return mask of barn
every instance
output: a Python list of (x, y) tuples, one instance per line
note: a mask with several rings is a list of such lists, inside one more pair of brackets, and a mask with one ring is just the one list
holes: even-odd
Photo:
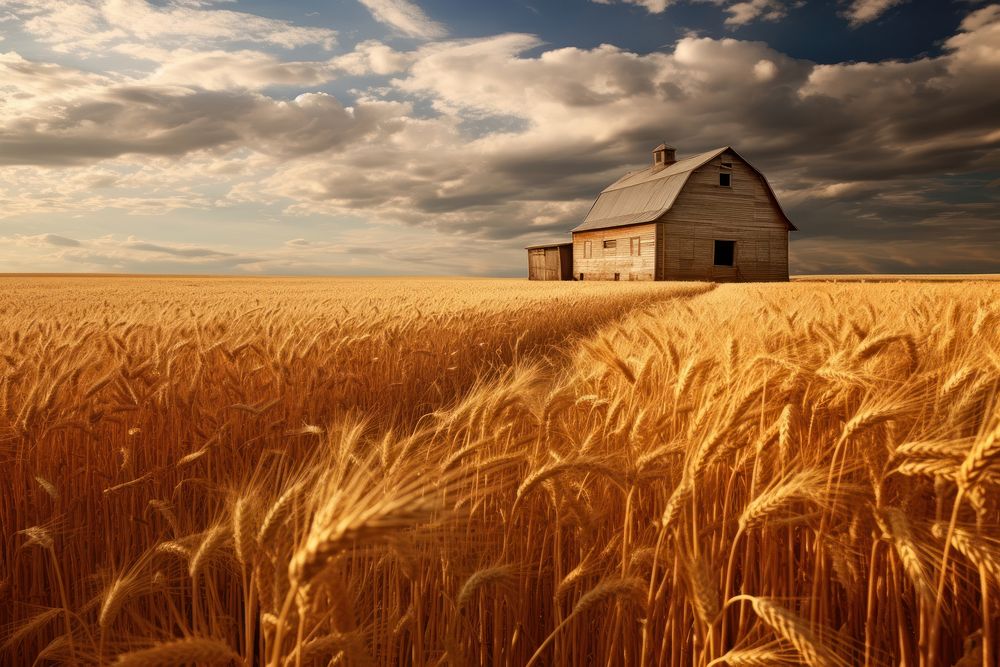
[(788, 232), (797, 230), (782, 209), (766, 178), (729, 145), (677, 161), (675, 148), (662, 144), (654, 149), (649, 168), (628, 173), (602, 191), (584, 221), (572, 230), (572, 278), (576, 280), (685, 280), (724, 281), (788, 281)]

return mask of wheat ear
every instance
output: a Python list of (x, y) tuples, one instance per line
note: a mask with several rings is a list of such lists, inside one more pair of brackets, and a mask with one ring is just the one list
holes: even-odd
[(603, 581), (583, 595), (575, 606), (573, 610), (549, 635), (537, 649), (525, 666), (530, 667), (538, 661), (548, 646), (554, 639), (559, 631), (572, 620), (605, 602), (615, 599), (630, 600), (640, 605), (645, 602), (646, 594), (646, 584), (642, 579), (634, 578), (616, 578)]
[(465, 581), (458, 597), (456, 605), (458, 609), (464, 608), (473, 598), (479, 590), (488, 585), (495, 584), (503, 586), (511, 586), (515, 581), (515, 571), (511, 565), (502, 565), (483, 569), (476, 572)]
[(150, 648), (121, 654), (114, 664), (120, 667), (172, 667), (182, 664), (213, 665), (227, 664), (240, 661), (239, 656), (227, 645), (217, 640), (204, 638), (189, 638), (159, 644)]
[(738, 595), (728, 601), (746, 600), (750, 602), (756, 615), (791, 645), (809, 667), (839, 667), (847, 664), (818, 640), (809, 628), (806, 621), (786, 608), (765, 598), (748, 595)]

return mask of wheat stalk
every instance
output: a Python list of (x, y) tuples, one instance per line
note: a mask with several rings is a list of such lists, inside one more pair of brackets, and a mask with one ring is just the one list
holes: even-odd
[(0, 645), (0, 651), (8, 651), (18, 645), (21, 641), (47, 626), (50, 622), (63, 613), (63, 610), (58, 608), (51, 608), (39, 612), (23, 622), (10, 632), (2, 645)]

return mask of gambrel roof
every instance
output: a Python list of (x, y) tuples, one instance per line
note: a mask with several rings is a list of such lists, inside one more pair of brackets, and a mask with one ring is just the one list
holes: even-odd
[(670, 210), (686, 183), (691, 173), (727, 151), (731, 151), (759, 175), (787, 225), (789, 230), (796, 231), (795, 227), (787, 217), (765, 177), (729, 145), (700, 154), (682, 159), (658, 171), (652, 167), (627, 174), (601, 192), (584, 222), (571, 231), (576, 232), (625, 226), (653, 222)]

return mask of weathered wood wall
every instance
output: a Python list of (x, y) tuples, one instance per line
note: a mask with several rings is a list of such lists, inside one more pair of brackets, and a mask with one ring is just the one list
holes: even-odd
[(529, 267), (528, 274), (529, 280), (572, 280), (572, 247), (567, 245), (542, 248), (534, 248), (528, 249), (528, 263)]
[[(733, 153), (727, 151), (691, 174), (686, 185), (671, 208), (658, 223), (661, 242), (658, 248), (656, 279), (671, 280), (752, 281), (788, 281), (788, 230), (778, 208), (758, 174)], [(714, 266), (714, 240), (735, 240), (735, 261), (733, 267)], [(732, 172), (732, 187), (719, 186), (719, 174), (722, 170)], [(732, 163), (732, 169), (723, 169), (722, 162)]]
[[(617, 273), (619, 280), (651, 280), (655, 279), (656, 239), (656, 223), (650, 223), (639, 225), (573, 233), (573, 277), (578, 280), (614, 280)], [(634, 237), (639, 239), (638, 255), (631, 254), (631, 241)], [(607, 249), (603, 247), (605, 240), (616, 240), (616, 247)], [(589, 240), (591, 244), (591, 256), (586, 258), (586, 244)]]

